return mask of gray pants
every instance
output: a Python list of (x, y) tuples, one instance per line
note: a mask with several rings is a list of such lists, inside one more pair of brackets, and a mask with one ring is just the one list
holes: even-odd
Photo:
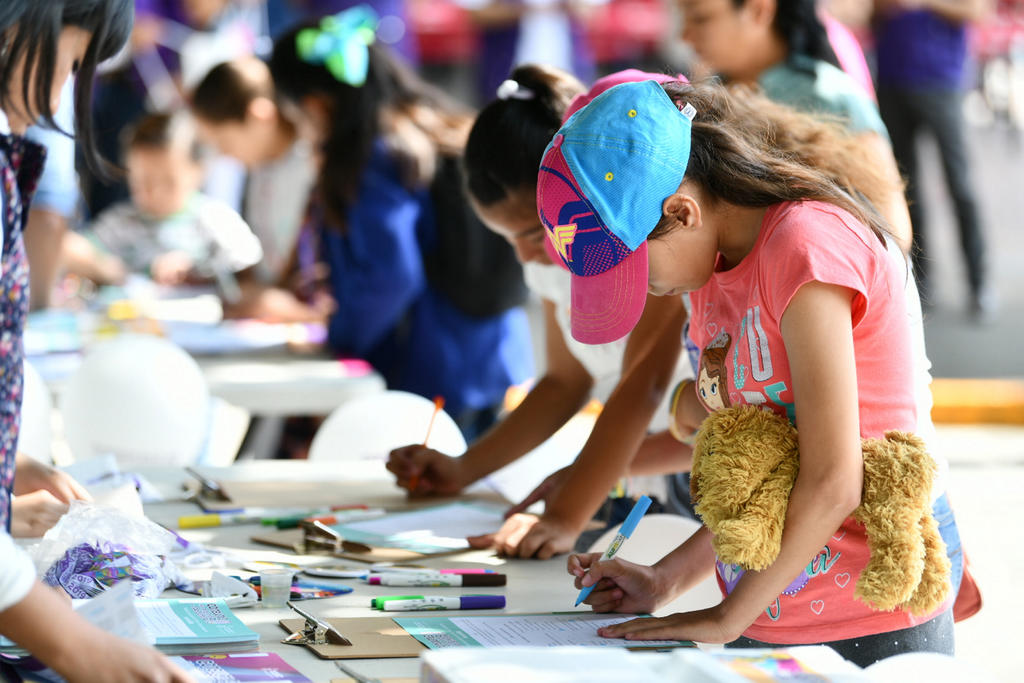
[[(851, 639), (823, 643), (837, 652), (846, 659), (863, 668), (869, 666), (879, 660), (907, 652), (932, 652), (954, 656), (954, 622), (951, 608), (927, 622), (910, 628)], [(735, 641), (726, 644), (726, 648), (748, 648), (787, 647), (784, 645), (770, 644), (741, 637)]]
[(922, 301), (931, 304), (931, 293), (929, 289), (929, 259), (926, 220), (919, 184), (918, 161), (915, 143), (917, 134), (922, 131), (933, 135), (938, 144), (947, 186), (953, 202), (958, 223), (961, 248), (966, 262), (968, 283), (973, 297), (986, 285), (986, 249), (976, 196), (971, 180), (969, 159), (964, 132), (965, 124), (962, 112), (963, 93), (957, 90), (906, 90), (880, 86), (878, 93), (880, 113), (890, 135), (895, 158), (907, 181), (907, 196), (914, 235), (912, 257)]

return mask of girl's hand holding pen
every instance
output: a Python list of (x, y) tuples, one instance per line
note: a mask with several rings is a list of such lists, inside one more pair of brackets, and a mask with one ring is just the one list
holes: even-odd
[[(601, 553), (572, 554), (568, 561), (568, 572), (576, 577), (574, 582), (577, 589), (596, 584), (595, 588), (583, 602), (592, 606), (595, 612), (651, 613), (677, 596), (667, 567), (640, 565), (617, 558), (600, 562)], [(644, 617), (599, 629), (598, 635), (608, 638), (621, 638), (629, 640), (687, 640), (706, 643), (726, 643), (737, 639), (754, 619), (750, 619), (745, 623), (736, 623), (736, 619), (745, 618), (735, 610), (726, 610), (726, 601), (710, 608), (675, 614), (660, 618)]]
[(672, 595), (664, 595), (666, 582), (662, 580), (655, 566), (644, 566), (617, 558), (601, 562), (602, 553), (570, 554), (567, 567), (568, 573), (575, 577), (574, 586), (579, 589), (596, 584), (595, 588), (584, 601), (596, 612), (649, 613), (670, 599)]
[(398, 485), (408, 489), (410, 496), (435, 495), (448, 495), (458, 493), (464, 486), (459, 458), (454, 458), (419, 444), (415, 444), (392, 450), (385, 467), (395, 475)]

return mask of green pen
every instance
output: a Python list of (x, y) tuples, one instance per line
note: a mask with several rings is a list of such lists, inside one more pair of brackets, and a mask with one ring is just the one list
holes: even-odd
[(404, 595), (400, 596), (385, 596), (371, 599), (371, 609), (383, 610), (384, 603), (391, 600), (404, 600), (423, 599), (424, 596), (420, 595)]

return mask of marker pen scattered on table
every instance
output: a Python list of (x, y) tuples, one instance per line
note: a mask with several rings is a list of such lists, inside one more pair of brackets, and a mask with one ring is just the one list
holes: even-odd
[(396, 600), (417, 600), (425, 598), (421, 595), (401, 595), (399, 596), (390, 596), (376, 597), (371, 599), (371, 603), (370, 605), (372, 609), (382, 610), (385, 602)]
[(178, 528), (185, 529), (215, 527), (231, 525), (252, 524), (260, 523), (261, 519), (260, 515), (255, 515), (244, 513), (207, 513), (207, 514), (183, 516), (178, 518)]
[[(280, 529), (295, 528), (304, 520), (316, 518), (322, 521), (334, 513), (346, 511), (350, 511), (352, 515), (365, 513), (368, 515), (372, 513), (377, 513), (378, 509), (370, 509), (366, 504), (351, 504), (309, 509), (287, 510), (281, 510), (278, 514), (270, 516), (265, 515), (259, 520), (262, 525), (273, 525)], [(330, 521), (324, 523), (333, 524), (337, 521)], [(347, 515), (339, 515), (345, 519)], [(338, 515), (332, 515), (337, 519)]]
[(366, 580), (371, 585), (394, 586), (454, 587), (463, 586), (471, 587), (496, 586), (505, 586), (508, 578), (503, 574), (490, 573), (478, 574), (443, 574), (439, 572), (434, 574), (385, 574), (368, 576)]
[(371, 518), (372, 517), (383, 516), (387, 512), (382, 508), (370, 508), (363, 505), (344, 511), (338, 510), (334, 512), (337, 514), (322, 514), (318, 513), (266, 519), (261, 520), (261, 524), (272, 524), (278, 529), (286, 529), (297, 528), (304, 521), (319, 521), (328, 525), (332, 525)]
[(422, 611), (445, 610), (494, 609), (500, 609), (506, 606), (505, 596), (499, 595), (469, 595), (457, 597), (427, 596), (415, 599), (395, 600), (385, 600), (380, 608), (384, 611)]

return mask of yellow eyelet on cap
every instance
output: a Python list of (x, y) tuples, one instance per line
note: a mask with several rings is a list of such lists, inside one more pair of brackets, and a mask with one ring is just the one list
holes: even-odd
[(607, 172), (605, 176), (605, 180), (611, 182), (614, 178), (614, 174), (611, 172)]
[(637, 112), (635, 109), (631, 109), (630, 111), (629, 109), (628, 115), (630, 118), (634, 118), (637, 116)]

